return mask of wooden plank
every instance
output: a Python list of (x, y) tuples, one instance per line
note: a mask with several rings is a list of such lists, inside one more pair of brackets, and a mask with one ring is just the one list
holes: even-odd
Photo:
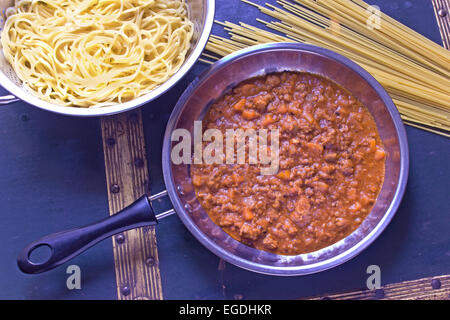
[(443, 42), (444, 48), (450, 49), (450, 0), (432, 0), (433, 5), (438, 24), (441, 35)]
[(430, 277), (417, 280), (408, 281), (387, 285), (375, 290), (358, 290), (335, 294), (325, 295), (317, 296), (319, 297), (307, 298), (310, 300), (325, 300), (329, 299), (334, 300), (450, 300), (450, 275), (441, 275), (443, 276)]
[[(103, 117), (101, 121), (104, 155), (110, 213), (112, 215), (130, 204), (144, 194), (149, 194), (149, 177), (147, 164), (141, 111), (137, 110), (108, 117)], [(162, 299), (162, 291), (155, 232), (154, 227), (146, 227), (128, 231), (113, 237), (113, 247), (115, 264), (118, 300), (146, 299)]]

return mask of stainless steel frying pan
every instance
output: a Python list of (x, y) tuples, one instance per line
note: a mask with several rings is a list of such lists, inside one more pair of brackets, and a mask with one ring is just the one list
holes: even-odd
[[(189, 86), (180, 98), (172, 113), (167, 125), (164, 140), (162, 162), (165, 182), (167, 190), (150, 197), (144, 196), (135, 203), (121, 212), (93, 225), (48, 236), (30, 244), (19, 255), (18, 264), (21, 270), (28, 273), (39, 273), (55, 267), (67, 261), (103, 239), (128, 229), (149, 225), (154, 225), (162, 218), (175, 212), (192, 234), (206, 247), (218, 256), (231, 263), (243, 268), (260, 273), (276, 275), (300, 275), (318, 272), (334, 267), (356, 256), (376, 239), (391, 221), (399, 205), (406, 186), (409, 164), (408, 146), (404, 127), (398, 112), (390, 97), (383, 88), (371, 75), (356, 64), (341, 55), (325, 49), (305, 44), (279, 43), (261, 45), (242, 50), (228, 56), (215, 63)], [(357, 230), (339, 242), (315, 252), (293, 256), (277, 255), (249, 247), (233, 239), (210, 219), (196, 198), (190, 175), (189, 164), (175, 165), (171, 160), (170, 155), (172, 146), (171, 137), (173, 131), (178, 128), (188, 129), (192, 134), (194, 121), (201, 119), (212, 103), (226, 91), (246, 79), (272, 72), (286, 70), (305, 71), (325, 76), (347, 89), (367, 107), (375, 119), (379, 132), (387, 153), (384, 183), (373, 209)], [(175, 209), (156, 215), (151, 206), (151, 201), (167, 194)], [(31, 251), (42, 245), (50, 247), (51, 255), (47, 261), (40, 263), (34, 263), (29, 259)]]

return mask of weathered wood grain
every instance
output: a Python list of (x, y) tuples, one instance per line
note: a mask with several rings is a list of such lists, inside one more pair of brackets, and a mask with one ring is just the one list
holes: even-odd
[(312, 300), (324, 300), (328, 299), (337, 300), (450, 300), (450, 275), (441, 275), (443, 276), (430, 277), (416, 280), (408, 281), (386, 285), (377, 290), (359, 290), (335, 294), (323, 295), (318, 297), (308, 298)]
[[(112, 116), (101, 118), (102, 134), (109, 205), (111, 215), (129, 205), (141, 196), (148, 193), (149, 180), (141, 112), (139, 110)], [(162, 299), (162, 292), (155, 232), (154, 227), (146, 227), (128, 231), (113, 237), (113, 245), (116, 275), (118, 299), (124, 300), (139, 299)]]

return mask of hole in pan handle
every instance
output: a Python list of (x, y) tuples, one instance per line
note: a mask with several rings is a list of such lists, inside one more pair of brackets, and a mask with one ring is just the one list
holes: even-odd
[(0, 96), (0, 105), (4, 105), (19, 101), (21, 99), (19, 99), (12, 95), (6, 95), (4, 96)]
[[(151, 202), (152, 201), (166, 195), (167, 191), (164, 191), (151, 197), (143, 196), (129, 206), (115, 214), (107, 218), (92, 224), (82, 227), (56, 233), (49, 235), (31, 243), (22, 250), (19, 255), (17, 260), (19, 269), (25, 273), (32, 274), (36, 274), (44, 272), (54, 268), (72, 259), (99, 242), (116, 234), (127, 230), (145, 226), (156, 225), (159, 220), (174, 213), (174, 209), (155, 215)], [(33, 262), (31, 258), (32, 252), (36, 249), (42, 248), (44, 246), (48, 247), (50, 252), (44, 261), (37, 262)]]

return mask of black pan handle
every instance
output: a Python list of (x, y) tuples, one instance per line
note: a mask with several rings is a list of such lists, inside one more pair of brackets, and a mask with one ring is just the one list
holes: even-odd
[[(143, 196), (135, 202), (118, 213), (96, 223), (83, 227), (69, 230), (49, 235), (31, 243), (22, 250), (18, 258), (18, 266), (23, 273), (35, 274), (45, 272), (62, 264), (73, 258), (97, 243), (113, 235), (130, 229), (157, 224), (157, 219), (147, 196)], [(50, 257), (43, 262), (39, 263), (31, 262), (30, 257), (32, 251), (41, 246), (46, 246), (50, 248)]]

